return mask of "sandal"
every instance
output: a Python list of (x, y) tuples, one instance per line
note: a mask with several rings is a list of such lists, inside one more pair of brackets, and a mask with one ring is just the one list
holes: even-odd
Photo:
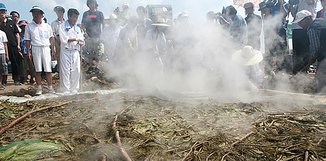
[(1, 83), (0, 86), (0, 90), (4, 90), (5, 88)]
[(32, 79), (30, 79), (30, 85), (33, 85), (35, 81)]

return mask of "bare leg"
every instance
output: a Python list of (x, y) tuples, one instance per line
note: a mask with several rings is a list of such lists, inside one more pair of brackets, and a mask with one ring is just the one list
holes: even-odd
[(35, 75), (36, 83), (37, 85), (41, 85), (41, 72), (36, 72)]
[(3, 77), (0, 73), (0, 85), (1, 85)]
[(100, 59), (101, 58), (95, 58), (96, 64), (96, 68), (98, 68), (99, 63)]
[(88, 60), (90, 68), (91, 67), (93, 66), (93, 57), (89, 57)]
[(48, 86), (52, 86), (52, 73), (50, 72), (46, 72), (46, 79), (48, 83)]

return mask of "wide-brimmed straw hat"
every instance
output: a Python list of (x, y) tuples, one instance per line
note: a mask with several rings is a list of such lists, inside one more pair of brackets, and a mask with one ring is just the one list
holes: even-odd
[(256, 64), (262, 61), (263, 60), (263, 56), (260, 51), (253, 49), (253, 47), (251, 46), (245, 46), (240, 50), (236, 51), (232, 56), (231, 58), (232, 60), (240, 65), (243, 65), (248, 66)]
[(117, 15), (113, 13), (110, 15), (110, 16), (105, 18), (104, 20), (118, 20)]
[(158, 18), (157, 22), (152, 24), (154, 26), (159, 26), (168, 27), (171, 26), (167, 24), (165, 19), (163, 18)]

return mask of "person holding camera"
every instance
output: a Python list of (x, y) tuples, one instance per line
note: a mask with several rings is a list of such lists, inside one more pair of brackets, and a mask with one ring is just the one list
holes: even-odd
[(294, 17), (294, 21), (292, 27), (292, 33), (293, 53), (293, 74), (295, 74), (301, 71), (308, 63), (310, 50), (309, 43), (309, 39), (307, 34), (307, 30), (303, 29), (298, 23), (295, 23), (297, 13), (303, 10), (308, 10), (311, 14), (312, 18), (316, 18), (317, 6), (317, 0), (290, 0), (291, 11), (291, 15)]
[(126, 26), (131, 15), (129, 12), (129, 4), (130, 3), (126, 2), (124, 4), (123, 2), (122, 8), (122, 12), (120, 12), (117, 16), (120, 21), (118, 22), (120, 22), (120, 26), (124, 27), (125, 26)]
[(15, 85), (20, 85), (20, 58), (21, 60), (20, 53), (20, 42), (19, 31), (14, 21), (7, 19), (12, 16), (7, 15), (7, 10), (4, 4), (2, 3), (0, 3), (0, 22), (1, 22), (0, 26), (0, 30), (4, 31), (6, 34), (8, 40), (7, 47), (8, 45), (8, 50), (9, 58), (11, 62), (12, 66), (12, 75), (14, 82)]
[[(240, 45), (239, 47), (241, 48), (245, 46), (248, 42), (247, 24), (243, 17), (237, 14), (237, 10), (231, 5), (226, 7), (226, 16), (231, 20), (229, 24), (229, 31), (233, 41), (239, 44), (236, 45)], [(226, 21), (225, 23), (227, 23)]]

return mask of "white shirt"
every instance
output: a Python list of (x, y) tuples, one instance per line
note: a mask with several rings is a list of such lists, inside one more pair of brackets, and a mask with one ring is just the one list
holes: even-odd
[(117, 41), (119, 37), (120, 32), (123, 27), (122, 27), (118, 25), (115, 29), (113, 26), (108, 26), (104, 28), (100, 36), (100, 38), (105, 44), (106, 49), (109, 54), (113, 54), (117, 43)]
[(166, 49), (166, 40), (165, 36), (163, 32), (159, 33), (158, 34), (157, 28), (155, 28), (147, 31), (144, 42), (141, 49), (144, 50), (152, 49), (158, 53), (160, 49)]
[(22, 30), (18, 25), (16, 25), (19, 32), (20, 34)]
[(39, 25), (38, 25), (33, 21), (25, 26), (25, 40), (30, 40), (32, 46), (39, 46), (37, 47), (46, 46), (50, 46), (50, 38), (53, 37), (53, 34), (51, 26), (48, 24), (43, 22)]
[(1, 54), (5, 53), (5, 51), (4, 44), (2, 43), (7, 42), (8, 42), (5, 32), (4, 32), (0, 30), (0, 52)]
[(263, 73), (261, 69), (260, 68), (259, 63), (252, 65), (247, 67), (247, 76), (256, 83), (258, 84), (262, 84), (263, 80)]
[(64, 50), (80, 50), (80, 46), (77, 42), (77, 41), (68, 42), (68, 39), (73, 38), (83, 38), (83, 34), (78, 26), (75, 27), (79, 28), (79, 31), (81, 32), (77, 33), (74, 29), (74, 27), (71, 28), (67, 31), (65, 23), (62, 23), (59, 27), (59, 32), (61, 44), (61, 49)]
[(63, 18), (64, 21), (62, 22), (61, 22), (57, 19), (51, 23), (51, 27), (53, 31), (55, 34), (56, 35), (58, 35), (59, 34), (60, 26), (63, 22), (65, 22), (65, 18), (64, 20)]

